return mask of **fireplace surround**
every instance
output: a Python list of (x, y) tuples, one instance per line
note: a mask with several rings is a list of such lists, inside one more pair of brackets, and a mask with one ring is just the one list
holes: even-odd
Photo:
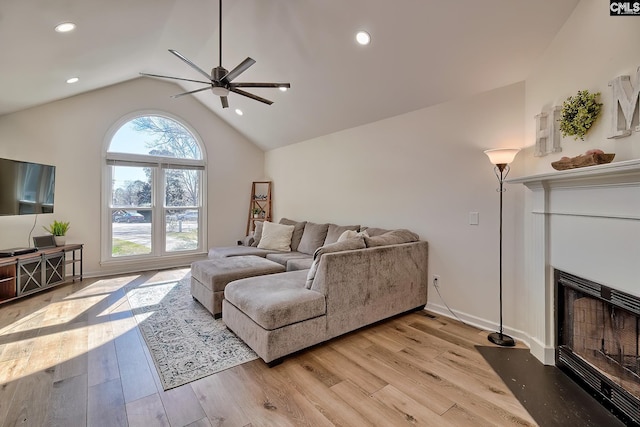
[[(596, 305), (595, 318), (610, 317), (612, 326), (618, 327), (635, 323), (627, 315), (635, 317), (637, 312), (629, 308), (610, 310), (601, 302), (624, 296), (640, 297), (640, 199), (640, 159), (510, 179), (508, 184), (524, 184), (529, 191), (525, 191), (524, 204), (523, 233), (524, 245), (523, 282), (519, 289), (523, 310), (519, 315), (523, 326), (522, 335), (515, 335), (528, 343), (531, 354), (546, 365), (574, 365), (575, 370), (581, 371), (586, 359), (569, 352), (557, 335), (567, 338), (568, 326), (558, 319), (557, 299), (581, 300), (577, 304), (583, 322), (578, 325), (578, 335), (572, 343), (581, 342), (580, 351), (598, 353), (606, 360), (620, 360), (626, 374), (636, 355), (628, 356), (627, 351), (638, 339), (636, 332), (623, 344), (606, 338), (604, 346), (596, 337), (590, 341), (579, 334), (588, 330), (586, 310), (592, 305)], [(583, 377), (593, 381), (597, 393), (618, 397), (630, 395), (625, 413), (636, 419), (638, 392), (631, 387), (631, 392), (620, 392), (613, 386), (609, 392), (609, 377), (583, 373)], [(578, 282), (577, 294), (556, 293), (558, 280), (555, 270), (560, 270), (564, 281)], [(575, 371), (572, 377), (581, 378)], [(611, 329), (610, 334), (621, 332)]]

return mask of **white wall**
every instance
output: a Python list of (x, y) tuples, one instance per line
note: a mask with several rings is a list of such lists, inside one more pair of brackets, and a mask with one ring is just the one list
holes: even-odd
[[(57, 165), (56, 176), (55, 214), (38, 215), (33, 235), (45, 234), (41, 227), (56, 219), (72, 222), (67, 242), (85, 242), (85, 272), (90, 275), (130, 270), (141, 266), (106, 268), (100, 265), (101, 180), (105, 137), (109, 128), (124, 115), (135, 111), (154, 110), (167, 112), (182, 119), (198, 133), (205, 145), (208, 168), (208, 184), (207, 193), (209, 226), (205, 248), (215, 245), (232, 245), (244, 234), (251, 182), (262, 177), (264, 173), (264, 152), (191, 97), (184, 97), (176, 100), (168, 97), (182, 90), (178, 86), (156, 80), (142, 78), (0, 117), (0, 157)], [(0, 248), (29, 246), (28, 236), (34, 224), (35, 215), (0, 217)], [(188, 264), (188, 259), (175, 262)], [(159, 266), (171, 265), (164, 261)]]
[[(293, 219), (394, 228), (407, 228), (416, 232), (430, 244), (429, 273), (441, 275), (441, 292), (446, 302), (461, 316), (478, 324), (498, 323), (498, 182), (483, 149), (503, 147), (521, 147), (523, 142), (524, 85), (520, 83), (479, 95), (472, 98), (431, 107), (267, 152), (266, 157), (266, 173), (274, 182), (274, 220), (285, 216)], [(505, 276), (505, 282), (513, 283), (515, 275), (515, 207), (521, 187), (509, 188), (505, 198)], [(444, 310), (442, 302), (434, 290), (429, 288), (430, 309)], [(505, 313), (512, 327), (520, 327), (513, 305)], [(480, 212), (480, 225), (468, 225), (470, 211)], [(519, 290), (511, 285), (505, 294), (506, 301), (514, 300)]]
[[(531, 147), (526, 155), (521, 156), (526, 162), (526, 174), (532, 174), (553, 171), (550, 163), (564, 156), (572, 157), (594, 148), (599, 148), (606, 152), (616, 154), (614, 161), (640, 158), (640, 132), (635, 132), (629, 137), (618, 139), (608, 139), (613, 102), (608, 82), (621, 75), (630, 75), (633, 79), (640, 64), (640, 17), (627, 16), (611, 17), (605, 4), (600, 0), (582, 0), (556, 37), (526, 82), (526, 145)], [(599, 117), (583, 141), (567, 137), (562, 140), (562, 152), (538, 158), (532, 156), (535, 140), (535, 116), (545, 108), (562, 105), (564, 100), (584, 89), (601, 93), (600, 100), (604, 105)]]

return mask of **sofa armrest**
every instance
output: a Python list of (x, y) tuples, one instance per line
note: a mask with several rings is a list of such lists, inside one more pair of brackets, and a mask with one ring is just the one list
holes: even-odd
[(325, 294), (327, 302), (327, 328), (331, 337), (412, 309), (425, 305), (427, 301), (428, 269), (428, 244), (425, 240), (416, 242), (325, 254), (321, 258), (311, 289)]

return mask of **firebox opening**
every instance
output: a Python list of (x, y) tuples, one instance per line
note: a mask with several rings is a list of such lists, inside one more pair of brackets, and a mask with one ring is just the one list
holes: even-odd
[(556, 302), (557, 326), (556, 365), (576, 376), (594, 392), (635, 423), (640, 423), (640, 298), (607, 287), (591, 281), (556, 270)]

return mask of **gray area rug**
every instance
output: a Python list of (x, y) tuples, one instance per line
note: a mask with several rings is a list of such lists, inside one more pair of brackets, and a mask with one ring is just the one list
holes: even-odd
[(178, 281), (159, 283), (147, 283), (128, 288), (126, 294), (139, 327), (150, 351), (165, 391), (243, 363), (257, 359), (257, 355), (251, 349), (226, 327), (221, 319), (215, 319), (206, 309), (193, 299), (190, 293), (190, 275)]

